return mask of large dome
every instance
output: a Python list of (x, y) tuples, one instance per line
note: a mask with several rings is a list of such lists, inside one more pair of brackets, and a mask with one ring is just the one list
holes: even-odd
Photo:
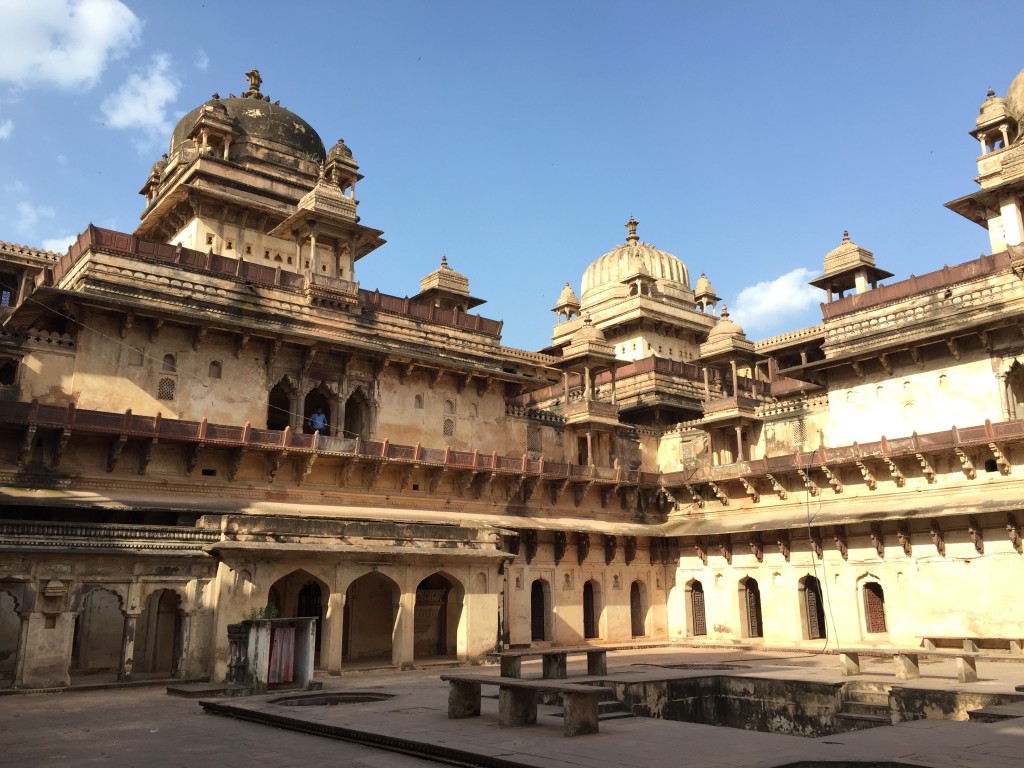
[(1024, 69), (1015, 78), (1012, 82), (1007, 91), (1005, 99), (1006, 108), (1009, 113), (1017, 122), (1020, 129), (1024, 132)]
[(325, 146), (316, 131), (303, 119), (277, 103), (272, 103), (258, 91), (260, 81), (257, 71), (256, 78), (242, 97), (219, 98), (215, 93), (213, 98), (189, 112), (179, 121), (172, 134), (170, 147), (171, 155), (185, 141), (200, 115), (205, 111), (213, 112), (230, 121), (242, 140), (270, 141), (284, 146), (293, 154), (304, 159), (320, 161), (326, 158)]
[(637, 260), (641, 263), (650, 277), (658, 281), (676, 283), (689, 290), (688, 268), (680, 259), (649, 244), (639, 240), (635, 233), (637, 222), (631, 219), (627, 226), (629, 233), (626, 243), (617, 247), (595, 260), (585, 271), (582, 280), (582, 297), (585, 302), (588, 293), (607, 286), (620, 284), (624, 279), (637, 273)]

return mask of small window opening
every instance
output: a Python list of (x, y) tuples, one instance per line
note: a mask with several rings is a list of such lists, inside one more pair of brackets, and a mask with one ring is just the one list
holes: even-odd
[(167, 354), (163, 356), (162, 369), (165, 372), (176, 372), (176, 357), (172, 354)]
[(203, 476), (213, 477), (217, 475), (217, 470), (210, 468), (205, 468), (201, 470), (202, 477)]
[(222, 364), (218, 361), (211, 361), (209, 365), (209, 378), (216, 379), (222, 378)]
[(212, 246), (214, 242), (214, 235), (212, 234), (207, 234), (206, 237), (206, 244)]
[(157, 399), (162, 400), (174, 400), (175, 394), (175, 381), (169, 378), (164, 378), (159, 381), (157, 393)]

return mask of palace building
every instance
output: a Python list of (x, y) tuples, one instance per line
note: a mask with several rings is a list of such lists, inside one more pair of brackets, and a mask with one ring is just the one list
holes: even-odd
[[(895, 277), (847, 235), (823, 259), (821, 324), (762, 340), (747, 339), (704, 274), (642, 240), (631, 218), (624, 243), (597, 257), (583, 273), (579, 294), (567, 283), (557, 302), (552, 337), (532, 352), (501, 345), (503, 322), (480, 315), (467, 278), (444, 260), (403, 298), (368, 290), (358, 282), (359, 265), (386, 241), (358, 216), (359, 164), (343, 140), (326, 146), (312, 126), (265, 94), (255, 69), (242, 96), (214, 97), (184, 115), (141, 188), (146, 205), (134, 233), (87, 227), (64, 254), (0, 242), (0, 679), (25, 689), (68, 685), (91, 673), (225, 679), (229, 662), (228, 626), (256, 616), (316, 617), (316, 667), (330, 674), (369, 660), (403, 669), (438, 657), (473, 663), (495, 647), (648, 641), (800, 647), (906, 646), (965, 639), (1020, 648), (1024, 613), (1016, 599), (1024, 568), (1024, 71), (1003, 98), (989, 92), (972, 133), (980, 144), (978, 187), (946, 207), (989, 231), (992, 253), (910, 278)], [(320, 409), (327, 425), (314, 433), (308, 419)]]

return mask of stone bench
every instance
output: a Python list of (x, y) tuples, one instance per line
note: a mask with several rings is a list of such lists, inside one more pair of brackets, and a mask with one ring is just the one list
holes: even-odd
[(981, 644), (989, 647), (997, 645), (1006, 647), (1011, 655), (1024, 655), (1024, 640), (1017, 638), (992, 638), (970, 637), (949, 637), (930, 636), (922, 638), (922, 645), (928, 651), (932, 651), (959, 645), (967, 652), (979, 652)]
[(453, 674), (441, 676), (441, 680), (449, 682), (448, 718), (455, 719), (479, 716), (481, 711), (481, 685), (497, 685), (499, 690), (499, 725), (512, 727), (537, 724), (537, 696), (541, 693), (556, 693), (562, 696), (564, 735), (571, 737), (598, 732), (598, 699), (604, 689), (598, 686), (563, 683), (546, 680), (526, 680), (477, 674)]
[(976, 652), (951, 650), (947, 651), (927, 651), (895, 649), (840, 649), (838, 653), (843, 677), (861, 675), (860, 657), (892, 658), (895, 670), (895, 676), (899, 679), (914, 679), (921, 678), (919, 658), (955, 659), (957, 664), (958, 679), (960, 683), (978, 682), (977, 659), (984, 656)]
[(587, 675), (602, 676), (607, 674), (607, 651), (618, 648), (597, 648), (589, 647), (507, 650), (487, 654), (488, 658), (499, 659), (501, 676), (512, 678), (521, 678), (521, 660), (527, 657), (542, 657), (542, 678), (547, 679), (567, 679), (567, 655), (587, 654)]

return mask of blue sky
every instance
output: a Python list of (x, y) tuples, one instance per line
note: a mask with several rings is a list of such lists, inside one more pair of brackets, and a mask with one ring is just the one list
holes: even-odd
[(985, 231), (943, 208), (942, 203), (973, 191), (977, 143), (968, 135), (989, 86), (1001, 96), (1024, 63), (1018, 46), (989, 43), (1024, 25), (1024, 5), (1004, 4), (998, 11), (967, 2), (582, 2), (213, 2), (117, 2), (113, 0), (0, 0), (6, 50), (0, 60), (0, 240), (56, 248), (90, 223), (131, 232), (144, 205), (137, 193), (180, 116), (215, 92), (242, 92), (247, 69), (259, 67), (265, 93), (309, 121), (328, 145), (343, 136), (367, 177), (357, 188), (363, 224), (384, 230), (388, 244), (358, 263), (356, 276), (363, 288), (410, 296), (446, 254), (450, 265), (468, 276), (483, 315), (505, 320), (503, 343), (530, 350), (547, 345), (554, 319), (551, 309), (566, 281), (577, 291), (586, 265), (624, 240), (626, 219), (636, 216), (641, 238), (684, 260), (692, 283), (704, 271), (752, 338), (759, 338), (816, 323), (822, 294), (802, 285), (821, 272), (824, 255), (839, 243), (844, 229), (898, 279), (972, 259), (989, 248)]

